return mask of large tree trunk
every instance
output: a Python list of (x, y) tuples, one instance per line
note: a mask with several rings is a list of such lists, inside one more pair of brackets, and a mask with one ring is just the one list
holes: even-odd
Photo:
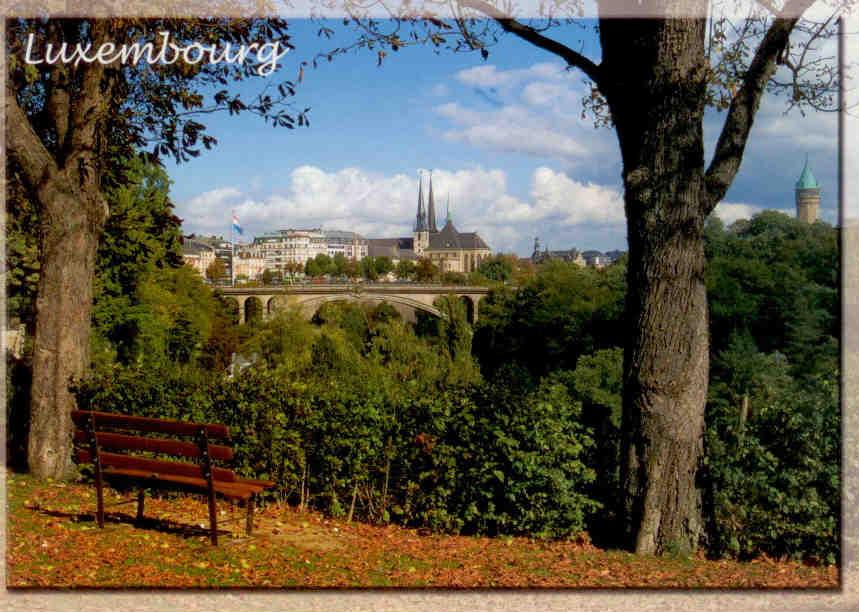
[(605, 74), (622, 76), (603, 85), (621, 145), (629, 246), (627, 320), (630, 327), (624, 365), (622, 474), (624, 490), (624, 519), (629, 545), (639, 553), (658, 554), (672, 550), (695, 550), (702, 534), (700, 496), (695, 480), (701, 454), (708, 375), (708, 320), (704, 273), (703, 225), (705, 220), (703, 138), (704, 21), (691, 19), (601, 22)]
[(602, 59), (599, 63), (519, 22), (482, 0), (458, 0), (461, 4), (493, 17), (504, 30), (564, 59), (569, 66), (582, 70), (606, 100), (618, 136), (622, 158), (629, 246), (627, 320), (630, 327), (624, 362), (622, 475), (625, 489), (624, 516), (630, 547), (643, 554), (697, 548), (701, 533), (700, 495), (694, 482), (701, 453), (708, 378), (708, 316), (704, 281), (703, 226), (706, 217), (725, 195), (739, 169), (745, 146), (765, 88), (789, 45), (789, 37), (799, 17), (814, 0), (792, 0), (766, 30), (735, 90), (709, 167), (705, 172), (703, 156), (703, 118), (710, 68), (705, 52), (705, 30), (708, 0), (640, 0), (632, 6), (639, 19), (617, 19), (618, 3), (597, 1)]
[(42, 214), (41, 271), (38, 288), (28, 451), (28, 462), (31, 472), (38, 477), (64, 478), (69, 475), (71, 464), (71, 412), (76, 406), (69, 388), (70, 383), (84, 375), (90, 359), (90, 325), (96, 252), (107, 212), (99, 193), (87, 194), (84, 188), (75, 189), (65, 173), (60, 172), (38, 192)]
[[(111, 81), (105, 78), (105, 65), (95, 61), (74, 68), (73, 78), (65, 64), (54, 64), (51, 69), (41, 137), (19, 103), (14, 85), (8, 73), (6, 92), (6, 141), (9, 154), (15, 158), (22, 177), (36, 198), (40, 215), (40, 277), (36, 302), (36, 319), (28, 443), (28, 461), (31, 472), (38, 477), (66, 478), (71, 472), (71, 411), (76, 404), (68, 386), (85, 373), (90, 358), (90, 326), (96, 253), (109, 210), (100, 187), (100, 170), (106, 142), (104, 117), (111, 95)], [(110, 37), (110, 20), (96, 20), (89, 28), (94, 47)], [(49, 30), (52, 35), (69, 34), (74, 43), (80, 31), (78, 22), (66, 21), (61, 29), (55, 21)]]

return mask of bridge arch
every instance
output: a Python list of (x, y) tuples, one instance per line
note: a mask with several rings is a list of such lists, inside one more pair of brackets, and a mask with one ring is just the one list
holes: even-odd
[(256, 296), (248, 296), (244, 301), (244, 321), (249, 322), (262, 319), (264, 315), (264, 305), (262, 300)]
[(266, 296), (265, 303), (265, 313), (267, 317), (272, 317), (278, 309), (287, 307), (288, 303), (285, 296), (277, 295)]
[(326, 302), (349, 301), (363, 303), (371, 302), (376, 303), (386, 302), (395, 306), (404, 306), (416, 311), (422, 311), (441, 318), (441, 312), (433, 306), (417, 300), (403, 296), (366, 294), (350, 294), (342, 293), (330, 295), (314, 296), (295, 302), (300, 308), (304, 316), (309, 319), (313, 317), (320, 307)]
[(232, 322), (235, 324), (242, 324), (244, 321), (244, 297), (238, 296), (225, 295), (221, 297), (231, 317)]
[[(441, 317), (441, 313), (434, 305), (434, 300), (443, 295), (456, 295), (466, 307), (469, 322), (475, 324), (478, 318), (479, 302), (489, 294), (489, 288), (474, 286), (457, 286), (381, 283), (375, 284), (363, 283), (350, 286), (339, 285), (313, 285), (290, 287), (258, 287), (246, 288), (230, 287), (219, 290), (222, 297), (232, 299), (234, 317), (239, 324), (258, 315), (268, 318), (278, 311), (290, 307), (297, 307), (310, 319), (321, 304), (331, 301), (347, 301), (371, 303), (387, 302), (397, 309), (403, 317), (409, 320), (418, 312), (424, 312), (435, 317)], [(248, 303), (253, 298), (255, 302)]]
[(471, 324), (475, 324), (476, 305), (474, 300), (471, 296), (465, 295), (461, 295), (460, 299), (463, 303), (465, 307), (466, 313), (466, 317), (467, 321)]

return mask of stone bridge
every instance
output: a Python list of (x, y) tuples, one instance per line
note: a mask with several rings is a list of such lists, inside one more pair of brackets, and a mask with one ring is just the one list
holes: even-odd
[(469, 322), (474, 323), (478, 320), (479, 301), (489, 293), (489, 288), (476, 286), (441, 285), (402, 283), (357, 283), (353, 284), (311, 284), (259, 287), (226, 287), (218, 289), (222, 295), (237, 302), (239, 325), (260, 314), (265, 319), (277, 310), (297, 306), (309, 320), (323, 303), (332, 301), (387, 302), (399, 312), (403, 318), (413, 322), (418, 310), (437, 316), (442, 315), (433, 304), (438, 297), (452, 294), (461, 298), (465, 304)]

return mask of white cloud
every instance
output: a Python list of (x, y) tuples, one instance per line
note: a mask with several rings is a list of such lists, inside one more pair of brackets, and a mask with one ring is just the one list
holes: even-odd
[(222, 188), (217, 188), (199, 195), (193, 198), (189, 201), (188, 205), (194, 208), (210, 210), (221, 208), (241, 197), (241, 191), (232, 187), (226, 187)]
[[(346, 168), (332, 172), (313, 166), (302, 166), (292, 170), (286, 191), (257, 198), (250, 197), (235, 187), (217, 188), (194, 197), (178, 206), (178, 213), (185, 219), (184, 232), (228, 235), (230, 211), (234, 209), (245, 230), (244, 241), (264, 232), (291, 227), (320, 227), (356, 231), (368, 237), (410, 236), (417, 203), (417, 177), (398, 174), (387, 176), (369, 173), (357, 168)], [(455, 226), (462, 232), (476, 231), (497, 251), (528, 253), (534, 235), (550, 236), (558, 242), (573, 240), (572, 236), (586, 236), (591, 229), (609, 228), (622, 235), (623, 213), (622, 198), (617, 188), (576, 181), (563, 173), (544, 166), (533, 171), (527, 199), (509, 192), (506, 172), (477, 166), (459, 170), (435, 169), (432, 175), (438, 225), (443, 225), (448, 201)]]
[(506, 106), (498, 110), (482, 113), (467, 109), (456, 103), (449, 103), (436, 108), (437, 113), (456, 124), (456, 129), (445, 131), (444, 136), (447, 140), (463, 142), (473, 146), (496, 151), (519, 153), (532, 156), (560, 159), (572, 161), (586, 156), (589, 150), (586, 145), (544, 119), (534, 116), (525, 108), (518, 106)]
[(818, 113), (801, 117), (797, 110), (788, 115), (764, 113), (760, 118), (760, 128), (757, 133), (751, 136), (767, 140), (772, 148), (776, 148), (781, 144), (788, 143), (793, 147), (809, 151), (831, 150), (837, 141), (837, 118), (834, 114), (830, 115)]
[(575, 73), (569, 72), (561, 62), (542, 62), (528, 67), (509, 70), (499, 70), (494, 64), (485, 64), (471, 68), (467, 68), (456, 73), (455, 77), (460, 83), (474, 87), (486, 87), (503, 88), (512, 87), (530, 81), (541, 80), (574, 82), (571, 75)]
[(523, 101), (532, 106), (537, 106), (561, 108), (563, 107), (567, 108), (581, 104), (582, 95), (580, 91), (572, 88), (567, 83), (559, 83), (540, 81), (526, 84), (522, 90), (522, 97)]
[(622, 192), (616, 188), (590, 183), (582, 183), (545, 167), (541, 167), (535, 171), (532, 182), (532, 196), (539, 219), (555, 218), (565, 225), (591, 224), (606, 225), (617, 225), (625, 222)]
[(482, 65), (462, 70), (457, 73), (455, 78), (462, 84), (478, 87), (502, 88), (515, 86), (523, 82), (539, 79), (544, 80), (570, 79), (570, 74), (561, 63), (553, 62), (537, 63), (525, 69), (500, 70), (494, 65), (490, 64)]
[(445, 97), (449, 96), (451, 92), (450, 88), (447, 84), (443, 83), (439, 83), (430, 88), (430, 95), (438, 97)]
[(346, 168), (336, 172), (328, 172), (313, 166), (301, 166), (291, 171), (289, 188), (283, 193), (276, 193), (260, 198), (251, 198), (232, 187), (215, 189), (192, 198), (179, 207), (179, 213), (185, 220), (189, 231), (222, 234), (229, 229), (229, 212), (234, 210), (249, 234), (290, 227), (310, 227), (322, 225), (333, 228), (348, 225), (367, 233), (389, 229), (408, 223), (416, 197), (417, 179), (398, 174), (388, 177), (373, 175), (354, 168)]
[(712, 212), (727, 225), (729, 225), (738, 220), (743, 219), (749, 219), (756, 214), (762, 211), (762, 207), (744, 203), (720, 202)]
[(595, 132), (592, 117), (581, 118), (581, 103), (585, 90), (581, 74), (567, 71), (562, 63), (546, 62), (520, 69), (502, 70), (494, 65), (483, 65), (459, 71), (454, 76), (455, 81), (474, 88), (479, 98), (473, 105), (462, 99), (435, 107), (436, 114), (450, 122), (451, 128), (441, 132), (445, 139), (492, 151), (512, 153), (562, 162), (566, 168), (573, 168), (586, 162), (605, 167), (615, 162), (618, 156), (614, 140), (607, 131)]

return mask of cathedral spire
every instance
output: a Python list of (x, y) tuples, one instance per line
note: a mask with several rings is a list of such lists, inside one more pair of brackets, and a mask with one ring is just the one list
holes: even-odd
[(431, 232), (437, 232), (435, 207), (432, 183), (432, 172), (430, 169), (429, 184), (428, 209), (427, 212), (427, 229)]
[(419, 171), (419, 183), (418, 206), (414, 231), (419, 232), (426, 231), (427, 227), (426, 220), (426, 216), (424, 208), (424, 202), (422, 188), (422, 171)]

